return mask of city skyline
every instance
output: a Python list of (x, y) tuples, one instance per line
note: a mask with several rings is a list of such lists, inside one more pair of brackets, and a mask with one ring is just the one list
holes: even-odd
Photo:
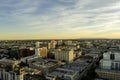
[(120, 1), (118, 0), (70, 0), (35, 0), (37, 1), (29, 0), (1, 0), (0, 5), (0, 40), (5, 39), (64, 39), (83, 38), (120, 38), (120, 26)]

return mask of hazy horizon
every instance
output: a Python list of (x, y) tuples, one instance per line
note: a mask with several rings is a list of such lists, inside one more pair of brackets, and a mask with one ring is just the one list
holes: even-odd
[(119, 39), (120, 37), (120, 0), (35, 0), (37, 1), (29, 0), (1, 0), (0, 5), (0, 40), (16, 40), (35, 39), (62, 39), (87, 38), (102, 38), (115, 39)]

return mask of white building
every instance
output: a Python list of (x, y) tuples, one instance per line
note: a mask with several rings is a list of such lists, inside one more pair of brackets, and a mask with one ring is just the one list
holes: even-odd
[(109, 69), (120, 70), (120, 53), (116, 52), (108, 52), (103, 54), (103, 58), (100, 62), (100, 67), (103, 69)]
[(55, 56), (56, 61), (57, 60), (61, 60), (62, 61), (63, 60), (69, 63), (72, 62), (73, 62), (74, 56), (74, 51), (72, 50), (57, 50), (57, 52), (56, 50), (54, 54)]
[(100, 78), (104, 78), (110, 80), (120, 80), (120, 53), (118, 52), (108, 52), (103, 54), (103, 58), (104, 59), (100, 60), (100, 67), (99, 68), (95, 70), (97, 74)]
[(35, 44), (36, 48), (39, 48), (40, 46), (40, 42), (36, 42)]
[(35, 50), (35, 56), (40, 56), (40, 50), (42, 49), (38, 48), (36, 49)]

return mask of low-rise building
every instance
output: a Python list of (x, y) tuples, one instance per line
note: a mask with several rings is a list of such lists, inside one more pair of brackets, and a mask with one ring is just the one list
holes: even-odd
[(46, 75), (46, 79), (51, 80), (56, 80), (56, 78), (60, 78), (64, 80), (76, 80), (79, 76), (79, 75), (78, 71), (71, 70), (69, 69), (62, 68), (58, 68), (53, 72), (51, 73)]
[(91, 67), (91, 64), (93, 63), (87, 63), (87, 60), (79, 59), (76, 60), (72, 63), (63, 65), (62, 67), (58, 68), (52, 72), (47, 74), (46, 77), (46, 79), (51, 80), (60, 80), (58, 79), (67, 80), (79, 80), (85, 75), (87, 75), (87, 73)]
[(60, 61), (52, 60), (51, 59), (45, 60), (41, 58), (38, 58), (34, 59), (28, 62), (30, 68), (36, 69), (41, 71), (42, 74), (45, 74), (54, 70), (61, 65), (61, 62)]
[(11, 67), (13, 69), (17, 66), (19, 65), (17, 64), (21, 63), (17, 60), (12, 60), (4, 58), (2, 59), (0, 59), (0, 67), (4, 67), (3, 68), (7, 67)]
[(24, 68), (26, 76), (27, 74), (32, 75), (41, 75), (41, 71), (39, 70), (28, 67), (26, 67)]

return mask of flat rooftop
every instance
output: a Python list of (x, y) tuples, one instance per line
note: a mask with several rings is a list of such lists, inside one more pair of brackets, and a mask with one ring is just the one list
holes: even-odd
[(75, 76), (73, 75), (79, 72), (77, 71), (76, 71), (68, 69), (61, 68), (57, 68), (56, 70), (49, 74), (50, 75), (57, 76), (55, 75), (63, 76), (61, 75), (66, 75)]
[(53, 66), (57, 64), (58, 62), (54, 60), (46, 60), (42, 59), (40, 60), (36, 61), (38, 60), (33, 60), (30, 64), (34, 65), (38, 67), (48, 68)]
[(3, 58), (4, 59), (0, 59), (0, 64), (8, 65), (12, 65), (17, 63), (16, 62), (18, 63), (20, 61), (14, 60)]

